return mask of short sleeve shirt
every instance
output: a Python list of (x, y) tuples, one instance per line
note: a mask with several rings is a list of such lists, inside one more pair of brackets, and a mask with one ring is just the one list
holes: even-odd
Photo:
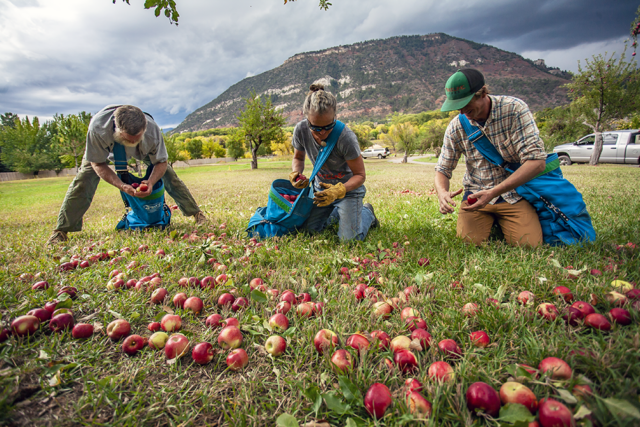
[[(531, 112), (525, 102), (517, 98), (506, 96), (497, 96), (489, 95), (492, 102), (490, 113), (484, 125), (480, 126), (477, 122), (470, 120), (471, 124), (480, 128), (499, 152), (506, 162), (521, 164), (528, 160), (546, 160), (546, 155), (543, 142), (540, 138), (538, 129)], [(491, 189), (508, 178), (509, 174), (503, 168), (492, 164), (470, 142), (457, 116), (449, 124), (446, 130), (441, 153), (435, 170), (450, 178), (462, 154), (465, 154), (466, 172), (463, 178), (463, 185), (466, 192), (474, 193), (478, 191)], [(521, 198), (514, 189), (501, 195), (503, 199), (511, 204), (517, 203)], [(494, 204), (499, 198), (498, 196), (489, 203)]]
[[(115, 110), (121, 105), (109, 105), (98, 112), (92, 119), (89, 125), (86, 140), (86, 149), (85, 156), (88, 161), (95, 163), (105, 163), (109, 160), (113, 161), (114, 134), (115, 128), (114, 118)], [(150, 115), (145, 113), (147, 120), (147, 127), (142, 141), (135, 147), (131, 147), (125, 146), (127, 160), (133, 157), (138, 160), (144, 160), (148, 158), (152, 164), (162, 163), (168, 161), (168, 156), (161, 130)]]
[[(346, 162), (359, 158), (361, 154), (359, 145), (356, 136), (352, 130), (345, 126), (334, 148), (316, 177), (315, 184), (317, 188), (320, 182), (336, 185), (339, 182), (345, 183), (354, 175)], [(307, 120), (303, 120), (297, 124), (294, 130), (292, 140), (292, 144), (295, 149), (300, 151), (304, 151), (314, 165), (319, 154), (320, 147), (313, 137)]]

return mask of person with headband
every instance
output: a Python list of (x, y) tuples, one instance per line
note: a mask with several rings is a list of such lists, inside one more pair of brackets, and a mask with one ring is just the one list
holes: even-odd
[[(333, 150), (312, 183), (315, 195), (313, 209), (303, 228), (313, 233), (322, 232), (327, 226), (338, 222), (338, 238), (343, 241), (356, 240), (364, 240), (370, 228), (377, 227), (379, 223), (370, 203), (363, 204), (363, 199), (366, 193), (364, 183), (366, 179), (365, 167), (356, 136), (349, 128), (345, 126)], [(306, 155), (315, 165), (320, 149), (324, 147), (336, 124), (336, 112), (337, 102), (335, 96), (325, 90), (322, 84), (312, 84), (303, 105), (303, 112), (306, 119), (298, 123), (294, 130), (292, 140), (294, 155), (289, 180), (294, 187), (301, 189), (311, 185), (307, 179), (296, 180), (304, 171)]]
[[(194, 216), (197, 226), (206, 223), (206, 217), (200, 209), (186, 186), (178, 177), (173, 169), (167, 164), (168, 156), (161, 130), (150, 115), (144, 113), (137, 107), (129, 105), (111, 105), (104, 108), (93, 117), (89, 125), (86, 140), (86, 148), (82, 163), (76, 176), (69, 187), (59, 213), (56, 228), (47, 243), (48, 246), (67, 241), (67, 233), (81, 231), (83, 216), (89, 208), (98, 185), (101, 179), (131, 196), (143, 198), (150, 194), (154, 184), (162, 178), (167, 192), (171, 195), (182, 212), (186, 216)], [(108, 159), (113, 160), (114, 141), (124, 146), (127, 160), (131, 157), (155, 166), (149, 179), (147, 191), (135, 191), (133, 187), (122, 182), (118, 176), (107, 164)]]

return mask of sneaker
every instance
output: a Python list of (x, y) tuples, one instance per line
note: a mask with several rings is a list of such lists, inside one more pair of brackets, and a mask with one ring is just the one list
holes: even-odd
[(196, 226), (201, 226), (206, 224), (207, 220), (206, 216), (205, 215), (201, 210), (194, 215), (194, 219)]
[(52, 234), (48, 240), (46, 245), (48, 246), (52, 246), (68, 241), (67, 233), (63, 231), (58, 230), (54, 230)]
[(369, 209), (372, 213), (374, 217), (374, 220), (371, 225), (371, 228), (376, 228), (380, 226), (380, 223), (377, 218), (375, 214), (373, 206), (369, 203), (365, 203), (364, 206), (365, 207)]

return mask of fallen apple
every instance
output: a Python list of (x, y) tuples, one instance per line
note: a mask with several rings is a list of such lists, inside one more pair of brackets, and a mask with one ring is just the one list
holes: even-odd
[(276, 335), (271, 335), (265, 343), (265, 350), (270, 354), (275, 357), (282, 355), (286, 350), (287, 344), (286, 346), (286, 341), (283, 337)]
[(72, 334), (73, 338), (78, 339), (83, 339), (88, 338), (92, 336), (94, 331), (94, 326), (90, 324), (83, 323), (79, 323), (74, 326), (72, 330)]
[(189, 347), (189, 341), (185, 335), (177, 333), (170, 336), (165, 345), (164, 348), (166, 358), (171, 360), (172, 359), (181, 357), (188, 351)]
[(379, 419), (383, 417), (387, 409), (392, 404), (392, 396), (390, 391), (386, 385), (379, 383), (374, 383), (367, 391), (364, 397), (364, 404), (365, 408), (369, 414), (377, 419)]
[(517, 382), (506, 382), (501, 386), (499, 394), (503, 404), (511, 403), (515, 403), (523, 405), (533, 414), (537, 412), (538, 402), (534, 392), (526, 386)]
[(591, 313), (595, 313), (594, 307), (590, 304), (586, 302), (582, 301), (576, 301), (570, 306), (577, 309), (581, 311), (583, 319), (584, 318)]
[(56, 333), (65, 331), (73, 328), (75, 321), (73, 315), (69, 313), (62, 313), (57, 315), (53, 316), (49, 322), (49, 327), (51, 331)]
[(108, 324), (106, 330), (107, 334), (112, 340), (116, 341), (120, 339), (129, 335), (131, 330), (129, 322), (123, 319), (117, 319)]
[(37, 316), (27, 315), (16, 317), (11, 323), (11, 329), (14, 335), (19, 336), (17, 337), (32, 335), (39, 329), (40, 321)]
[(575, 426), (575, 421), (572, 412), (563, 404), (553, 399), (548, 398), (542, 400), (539, 405), (539, 420), (542, 427), (571, 427)]
[(390, 337), (386, 332), (379, 330), (377, 330), (370, 333), (373, 342), (377, 341), (378, 343), (378, 347), (380, 350), (384, 350), (388, 348), (390, 343)]
[(394, 353), (394, 361), (399, 368), (404, 374), (415, 371), (418, 367), (418, 363), (417, 359), (415, 355), (412, 351), (408, 350), (401, 350)]
[(169, 338), (168, 334), (164, 332), (158, 331), (160, 332), (156, 332), (149, 337), (148, 344), (150, 348), (155, 349), (163, 349), (165, 346)]
[(412, 391), (408, 394), (406, 403), (410, 413), (417, 416), (421, 417), (426, 418), (430, 417), (432, 410), (432, 406), (430, 402), (425, 398), (417, 391)]
[(242, 343), (243, 339), (242, 334), (238, 327), (234, 326), (227, 326), (222, 329), (218, 337), (218, 343), (220, 347), (226, 350), (239, 348)]
[(248, 356), (245, 350), (240, 348), (236, 348), (229, 353), (226, 359), (226, 362), (229, 369), (233, 371), (238, 371), (242, 369), (247, 366), (248, 362)]
[(567, 380), (571, 378), (572, 374), (572, 370), (568, 364), (564, 360), (554, 357), (548, 357), (541, 361), (538, 367), (539, 371), (550, 374), (551, 378), (558, 380)]
[(485, 331), (475, 331), (470, 334), (470, 339), (474, 346), (478, 347), (483, 348), (487, 347), (490, 343), (490, 339), (488, 335)]
[(129, 335), (123, 342), (122, 346), (122, 350), (128, 355), (132, 356), (134, 355), (143, 348), (145, 344), (145, 340), (141, 336), (133, 334), (135, 335)]
[(271, 328), (275, 331), (284, 332), (289, 328), (289, 322), (286, 316), (279, 313), (275, 313), (269, 320), (269, 324)]
[(453, 369), (447, 362), (441, 361), (436, 361), (429, 366), (428, 371), (428, 377), (435, 380), (439, 382), (448, 382), (454, 379), (454, 373)]
[(335, 371), (339, 373), (347, 373), (353, 369), (353, 364), (352, 359), (350, 354), (347, 350), (342, 349), (335, 351), (331, 358), (331, 362)]
[(163, 331), (168, 332), (176, 332), (180, 330), (182, 325), (182, 321), (180, 316), (171, 314), (166, 314), (161, 320), (161, 327)]
[(631, 315), (629, 311), (621, 308), (614, 308), (609, 311), (609, 315), (613, 322), (617, 323), (623, 326), (626, 326), (632, 323)]
[(439, 342), (438, 345), (439, 350), (443, 353), (445, 357), (448, 357), (452, 359), (458, 359), (462, 356), (462, 352), (455, 340), (450, 339), (446, 339)]
[(197, 364), (204, 365), (210, 362), (213, 358), (215, 353), (214, 352), (213, 347), (210, 343), (206, 342), (202, 342), (193, 347), (192, 352), (192, 358)]
[(586, 316), (584, 320), (584, 324), (595, 329), (606, 332), (611, 330), (611, 326), (610, 322), (606, 318), (606, 317), (598, 313), (593, 313)]
[(222, 319), (223, 319), (221, 315), (216, 313), (211, 315), (206, 318), (205, 325), (212, 328), (217, 328), (223, 325), (221, 324)]
[(431, 335), (425, 329), (418, 328), (413, 331), (411, 335), (411, 340), (418, 340), (423, 351), (427, 350), (430, 346), (431, 342)]
[(189, 297), (184, 303), (183, 309), (186, 311), (190, 311), (197, 315), (198, 314), (202, 311), (204, 305), (203, 300), (198, 297)]
[(498, 416), (501, 404), (499, 394), (489, 385), (483, 382), (475, 382), (469, 386), (466, 392), (466, 399), (467, 407), (473, 414), (477, 410), (484, 412), (495, 418)]
[(369, 348), (370, 343), (368, 339), (362, 334), (357, 333), (350, 336), (346, 341), (346, 346), (353, 348), (356, 350), (365, 350)]
[(567, 303), (571, 303), (572, 300), (573, 302), (573, 295), (570, 289), (564, 286), (558, 286), (553, 289), (553, 294), (562, 297)]
[(318, 354), (322, 355), (325, 350), (332, 351), (334, 347), (338, 345), (338, 338), (336, 334), (332, 331), (327, 329), (323, 329), (318, 332), (314, 338), (314, 345)]

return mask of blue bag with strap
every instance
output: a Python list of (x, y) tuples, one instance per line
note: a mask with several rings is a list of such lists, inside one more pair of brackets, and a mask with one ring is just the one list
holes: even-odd
[[(271, 237), (282, 236), (296, 232), (302, 226), (309, 216), (313, 207), (313, 180), (322, 167), (333, 150), (345, 126), (343, 122), (337, 121), (326, 142), (326, 146), (320, 149), (307, 187), (303, 189), (296, 189), (288, 179), (277, 179), (272, 182), (269, 192), (267, 206), (258, 208), (250, 220), (246, 230), (250, 236), (263, 239)], [(280, 194), (298, 196), (293, 203), (283, 198)]]
[[(170, 224), (171, 215), (171, 211), (166, 204), (164, 195), (165, 189), (162, 179), (154, 184), (151, 194), (145, 198), (134, 197), (122, 191), (120, 193), (124, 203), (126, 212), (120, 222), (117, 224), (116, 229), (121, 230), (132, 229), (137, 230), (152, 227), (158, 227), (163, 229)], [(140, 184), (144, 180), (148, 180), (153, 170), (153, 165), (149, 166), (144, 177), (140, 178), (130, 174), (127, 169), (127, 165), (125, 147), (115, 141), (113, 149), (115, 168), (120, 179), (126, 184), (130, 185), (136, 183)]]
[[(561, 171), (557, 153), (547, 155), (545, 170), (528, 182), (516, 188), (516, 192), (536, 208), (542, 230), (544, 242), (552, 246), (580, 244), (584, 242), (595, 242), (596, 234), (581, 194), (577, 190), (574, 185), (564, 178)], [(482, 131), (477, 127), (472, 125), (464, 114), (459, 114), (459, 119), (470, 141), (475, 147), (490, 163), (503, 168), (509, 173), (513, 173), (519, 168), (520, 164), (507, 163)]]

